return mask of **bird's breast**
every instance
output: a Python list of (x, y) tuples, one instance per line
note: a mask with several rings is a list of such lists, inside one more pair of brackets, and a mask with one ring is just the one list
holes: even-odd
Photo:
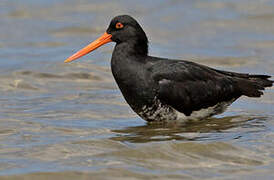
[(135, 112), (137, 111), (145, 105), (150, 105), (155, 97), (156, 95), (157, 87), (144, 67), (138, 63), (134, 62), (129, 63), (125, 61), (123, 63), (121, 62), (115, 62), (114, 60), (114, 64), (112, 61), (112, 65), (111, 67), (114, 78), (125, 99)]

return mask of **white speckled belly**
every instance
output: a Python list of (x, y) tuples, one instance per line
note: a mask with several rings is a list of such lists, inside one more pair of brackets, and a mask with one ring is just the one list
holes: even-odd
[(186, 116), (182, 113), (175, 110), (177, 115), (177, 120), (184, 120), (182, 121), (189, 120), (199, 120), (210, 117), (214, 115), (216, 115), (222, 113), (226, 110), (228, 106), (232, 104), (232, 103), (235, 99), (232, 100), (227, 102), (222, 102), (215, 105), (211, 107), (206, 108), (198, 110), (199, 111), (193, 111), (190, 116)]
[(196, 111), (193, 111), (190, 116), (186, 116), (186, 115), (182, 113), (167, 105), (163, 105), (158, 99), (155, 99), (153, 106), (143, 106), (141, 112), (137, 112), (139, 113), (137, 114), (145, 120), (151, 122), (160, 122), (167, 121), (165, 122), (172, 121), (182, 121), (195, 120), (199, 120), (224, 112), (229, 105), (234, 101), (234, 99), (228, 102), (222, 102), (210, 107)]

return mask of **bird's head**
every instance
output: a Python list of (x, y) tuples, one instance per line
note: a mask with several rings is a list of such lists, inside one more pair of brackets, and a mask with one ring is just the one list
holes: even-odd
[(109, 27), (108, 27), (106, 32), (100, 37), (88, 45), (65, 60), (65, 62), (69, 62), (77, 59), (87, 54), (101, 46), (107, 43), (112, 42), (116, 42), (117, 44), (124, 43), (124, 42), (132, 44), (136, 49), (138, 51), (141, 53), (146, 55), (148, 50), (148, 41), (145, 33), (141, 27), (135, 19), (128, 15), (121, 15), (113, 18), (110, 23)]

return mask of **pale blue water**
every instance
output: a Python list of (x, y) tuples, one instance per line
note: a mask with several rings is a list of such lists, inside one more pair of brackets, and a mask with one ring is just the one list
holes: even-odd
[(235, 102), (224, 114), (203, 122), (182, 124), (173, 126), (155, 125), (148, 125), (133, 113), (124, 100), (112, 76), (109, 65), (114, 44), (109, 44), (75, 62), (68, 64), (62, 63), (66, 58), (104, 33), (112, 17), (121, 14), (130, 14), (138, 20), (148, 35), (150, 42), (150, 54), (177, 59), (187, 59), (220, 69), (274, 75), (274, 5), (273, 1), (237, 0), (154, 1), (150, 0), (134, 2), (128, 1), (90, 1), (86, 0), (76, 1), (68, 0), (64, 1), (32, 0), (27, 1), (1, 0), (0, 5), (0, 154), (0, 178), (24, 178), (79, 179), (84, 178), (106, 179), (111, 178), (162, 179), (273, 179), (274, 158), (274, 122), (274, 93), (273, 88), (267, 89), (264, 96), (259, 99), (242, 98)]

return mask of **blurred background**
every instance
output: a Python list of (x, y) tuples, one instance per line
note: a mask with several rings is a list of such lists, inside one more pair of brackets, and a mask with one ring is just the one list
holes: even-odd
[(120, 0), (116, 1), (98, 0), (30, 0), (26, 1), (12, 0), (0, 0), (0, 7), (0, 179), (85, 179), (89, 178), (100, 179), (155, 179), (274, 179), (274, 88), (268, 88), (261, 99), (240, 98), (224, 114), (199, 123), (190, 123), (171, 126), (157, 125), (148, 125), (134, 113), (125, 102), (115, 83), (110, 70), (110, 60), (114, 43), (104, 46), (75, 62), (68, 64), (62, 63), (66, 58), (104, 33), (112, 17), (122, 14), (128, 14), (136, 18), (146, 32), (150, 42), (150, 55), (189, 60), (224, 70), (274, 75), (274, 0), (162, 0), (156, 1), (148, 0), (130, 1)]

